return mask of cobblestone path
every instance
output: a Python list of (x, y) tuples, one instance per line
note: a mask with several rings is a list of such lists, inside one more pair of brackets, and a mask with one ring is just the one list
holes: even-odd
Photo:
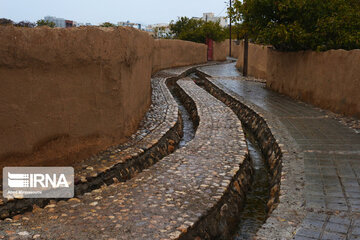
[[(264, 227), (259, 231), (258, 238), (277, 239), (288, 238), (295, 234), (295, 239), (360, 239), (360, 134), (342, 124), (329, 116), (327, 112), (304, 103), (296, 101), (267, 89), (263, 83), (248, 81), (236, 70), (234, 63), (222, 65), (212, 66), (199, 68), (199, 70), (211, 76), (210, 81), (223, 90), (251, 107), (256, 108), (258, 112), (270, 119), (274, 119), (280, 122), (281, 128), (285, 128), (286, 141), (294, 141), (294, 148), (288, 148), (289, 152), (299, 160), (298, 167), (294, 167), (294, 175), (286, 178), (292, 178), (300, 174), (304, 176), (305, 186), (293, 185), (292, 187), (300, 192), (303, 191), (303, 199), (296, 200), (304, 203), (305, 209), (292, 207), (290, 202), (297, 202), (290, 196), (286, 196), (288, 188), (282, 191), (281, 202), (279, 206), (280, 210), (273, 214), (276, 218), (270, 217)], [(296, 226), (295, 219), (302, 215), (303, 210), (305, 217), (300, 225)], [(282, 227), (287, 223), (293, 226), (294, 232), (285, 232), (292, 228)], [(276, 130), (279, 126), (272, 126), (273, 120), (267, 123)], [(293, 209), (293, 213), (289, 213), (289, 209)]]
[[(44, 208), (36, 208), (31, 212), (0, 222), (0, 235), (7, 238), (20, 239), (28, 238), (51, 239), (176, 239), (182, 234), (191, 233), (191, 229), (196, 224), (201, 226), (201, 221), (205, 219), (204, 229), (212, 220), (207, 221), (206, 217), (219, 207), (221, 211), (217, 219), (231, 211), (223, 197), (237, 191), (242, 195), (241, 184), (246, 184), (246, 175), (252, 174), (243, 172), (248, 169), (247, 148), (241, 123), (232, 111), (205, 91), (196, 85), (189, 79), (177, 81), (180, 86), (195, 102), (200, 120), (195, 138), (186, 145), (126, 182), (115, 183), (67, 201), (53, 202)], [(207, 226), (215, 228), (218, 226)]]

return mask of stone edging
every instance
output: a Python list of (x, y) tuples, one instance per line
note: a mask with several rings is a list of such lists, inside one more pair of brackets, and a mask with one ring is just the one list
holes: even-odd
[[(231, 237), (238, 221), (238, 217), (245, 201), (245, 197), (250, 185), (253, 170), (250, 161), (248, 153), (246, 151), (243, 162), (239, 165), (239, 170), (232, 179), (226, 191), (219, 201), (202, 216), (199, 219), (194, 225), (188, 228), (186, 232), (179, 236), (179, 239), (192, 239), (199, 237), (202, 239), (212, 239), (220, 237), (223, 239), (227, 239)], [(193, 99), (189, 96), (186, 93), (176, 82), (179, 78), (169, 78), (167, 83), (169, 87), (174, 87), (174, 91), (182, 101), (188, 112), (189, 112), (196, 129), (199, 123), (199, 118), (196, 105)], [(194, 72), (194, 69), (190, 69), (184, 76)]]
[[(201, 82), (210, 93), (230, 107), (237, 115), (242, 122), (244, 126), (252, 131), (257, 139), (268, 164), (271, 176), (270, 183), (270, 197), (267, 205), (269, 209), (269, 217), (266, 222), (257, 233), (256, 239), (289, 239), (293, 238), (295, 231), (305, 217), (303, 188), (304, 182), (303, 175), (303, 165), (302, 156), (297, 145), (290, 135), (286, 131), (284, 126), (273, 116), (268, 113), (264, 116), (262, 109), (243, 98), (228, 90), (214, 80), (209, 76), (197, 69), (197, 75), (201, 78)], [(299, 172), (294, 165), (298, 165), (302, 166), (302, 171)], [(291, 148), (293, 154), (288, 154)]]
[[(195, 221), (193, 225), (188, 227), (177, 239), (185, 240), (196, 239), (230, 239), (237, 224), (238, 224), (239, 216), (243, 207), (246, 194), (249, 189), (253, 172), (247, 148), (242, 152), (243, 159), (239, 164), (238, 171), (234, 173), (230, 182), (220, 199), (210, 208), (203, 215), (199, 216), (197, 221)], [(177, 79), (169, 79), (169, 85), (176, 85), (175, 91), (181, 99), (191, 116), (196, 127), (198, 126), (199, 121), (199, 117), (197, 113), (197, 108), (196, 104), (192, 98), (176, 83)], [(245, 142), (244, 136), (238, 140)], [(187, 75), (195, 71), (192, 69)]]
[(246, 194), (250, 187), (253, 171), (248, 153), (246, 153), (244, 160), (239, 166), (239, 170), (232, 179), (229, 185), (219, 201), (211, 208), (207, 210), (206, 214), (202, 215), (194, 225), (187, 229), (186, 233), (183, 233), (178, 239), (184, 240), (219, 239), (231, 239), (238, 223), (240, 214), (245, 202)]

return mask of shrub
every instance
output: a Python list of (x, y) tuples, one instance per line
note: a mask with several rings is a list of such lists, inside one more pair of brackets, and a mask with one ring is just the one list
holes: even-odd
[(50, 21), (41, 19), (42, 20), (38, 20), (36, 24), (38, 25), (36, 26), (47, 26), (53, 28), (55, 27), (55, 23)]
[(116, 27), (116, 25), (109, 22), (105, 22), (101, 24), (100, 27)]
[(0, 25), (13, 25), (13, 21), (9, 19), (4, 18), (0, 18)]

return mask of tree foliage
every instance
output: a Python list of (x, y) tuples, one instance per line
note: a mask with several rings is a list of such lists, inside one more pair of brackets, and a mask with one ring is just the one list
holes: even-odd
[(221, 27), (219, 22), (214, 22), (208, 21), (206, 22), (200, 19), (193, 19), (195, 18), (190, 19), (186, 17), (180, 17), (177, 22), (172, 21), (170, 24), (170, 29), (175, 38), (183, 40), (192, 41), (194, 42), (205, 43), (207, 37), (216, 41), (221, 41), (225, 40), (226, 34), (225, 29)]
[(26, 21), (21, 21), (15, 24), (14, 25), (14, 26), (21, 27), (27, 27), (32, 28), (36, 26), (36, 24), (32, 22)]
[(256, 42), (264, 44), (272, 44), (276, 49), (291, 51), (312, 49), (313, 50), (344, 49), (350, 50), (351, 49), (360, 48), (360, 0), (255, 0), (234, 0), (234, 7), (228, 12), (238, 21), (242, 21), (243, 28), (247, 31), (248, 35)]
[(36, 22), (37, 26), (47, 26), (53, 28), (55, 27), (55, 23), (50, 21), (41, 19), (42, 20), (39, 20)]
[(116, 27), (116, 25), (112, 23), (108, 22), (105, 22), (101, 24), (100, 27)]
[(0, 25), (12, 25), (18, 27), (27, 27), (32, 28), (36, 26), (36, 24), (32, 22), (28, 21), (21, 21), (17, 23), (12, 21), (12, 20), (4, 18), (0, 18)]
[(13, 21), (9, 19), (4, 18), (0, 18), (0, 25), (13, 25)]

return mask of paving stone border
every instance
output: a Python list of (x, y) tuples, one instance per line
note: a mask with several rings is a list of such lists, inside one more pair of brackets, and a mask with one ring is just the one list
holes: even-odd
[[(127, 143), (119, 146), (112, 147), (86, 160), (79, 166), (75, 166), (75, 198), (85, 193), (101, 187), (103, 185), (109, 185), (118, 181), (125, 181), (131, 178), (138, 173), (152, 165), (156, 162), (174, 151), (182, 136), (182, 127), (181, 116), (178, 111), (178, 106), (166, 85), (167, 77), (163, 77), (161, 72), (152, 77), (153, 102), (149, 112), (153, 111), (156, 114), (147, 114), (148, 119), (143, 124), (143, 128), (136, 132)], [(0, 219), (11, 217), (33, 209), (34, 205), (41, 207), (45, 207), (50, 201), (50, 199), (9, 199), (0, 198)], [(172, 79), (178, 79), (192, 71), (188, 66), (179, 76), (172, 75)], [(151, 128), (144, 132), (144, 127)], [(152, 115), (158, 116), (152, 119)]]
[(267, 161), (271, 175), (270, 184), (271, 187), (269, 200), (267, 204), (269, 211), (269, 217), (266, 222), (258, 232), (255, 239), (291, 239), (294, 235), (297, 228), (301, 223), (305, 216), (303, 187), (304, 185), (303, 172), (296, 171), (299, 167), (294, 165), (303, 165), (301, 153), (296, 156), (289, 154), (290, 149), (297, 153), (301, 152), (293, 138), (287, 133), (283, 132), (286, 128), (274, 117), (268, 115), (265, 117), (262, 110), (255, 105), (223, 87), (208, 75), (200, 70), (197, 70), (197, 75), (200, 77), (199, 84), (203, 84), (206, 90), (223, 102), (235, 112), (246, 128), (253, 132)]

